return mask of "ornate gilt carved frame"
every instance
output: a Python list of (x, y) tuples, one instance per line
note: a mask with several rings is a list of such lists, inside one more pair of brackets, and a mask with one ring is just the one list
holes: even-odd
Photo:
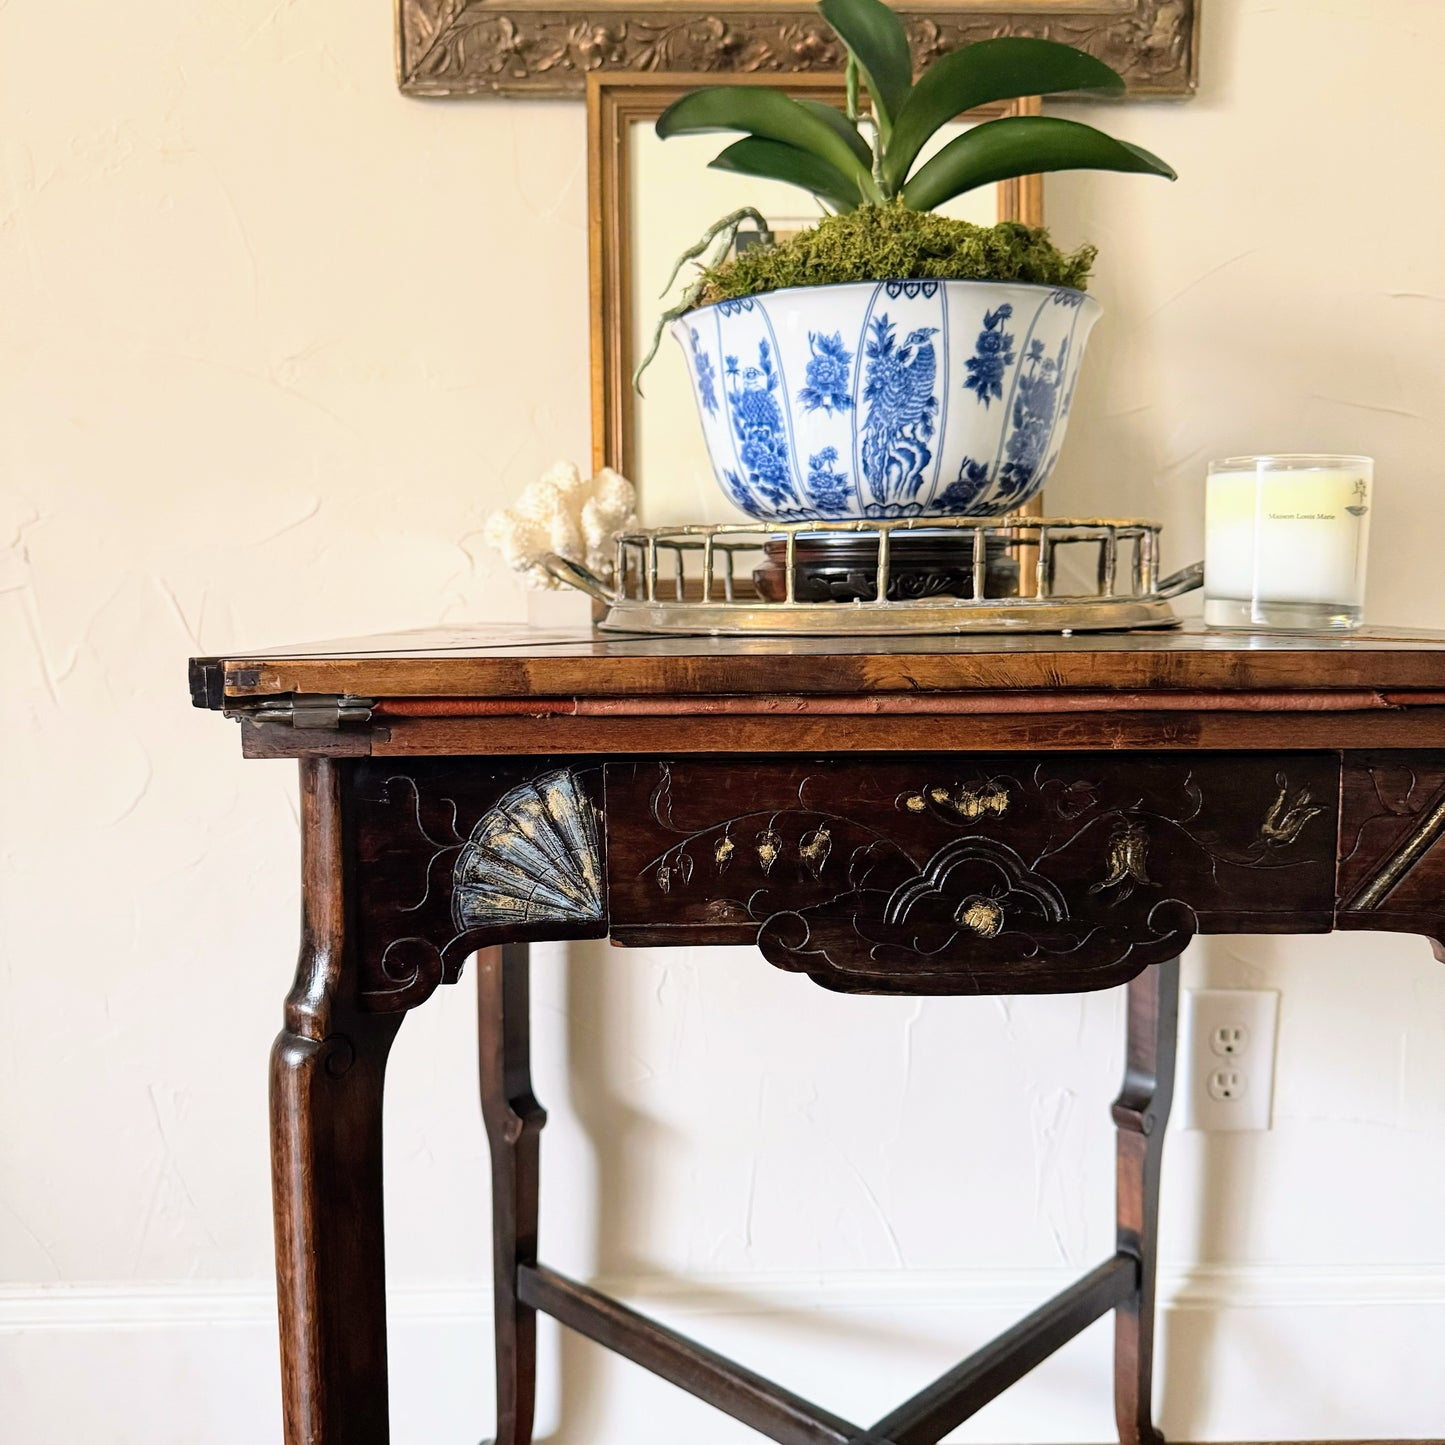
[[(828, 26), (799, 0), (728, 0), (703, 9), (692, 0), (595, 0), (585, 8), (568, 8), (551, 0), (395, 0), (398, 82), (403, 93), (421, 96), (548, 96), (581, 94), (589, 73), (683, 71), (710, 75), (837, 73), (843, 69), (843, 51)], [(1067, 41), (1100, 56), (1125, 75), (1137, 96), (1184, 96), (1196, 89), (1199, 0), (900, 0), (911, 38), (924, 63), (961, 44), (1004, 34), (1037, 35)]]
[[(628, 132), (633, 125), (653, 120), (675, 99), (707, 80), (699, 74), (609, 75), (601, 73), (588, 77), (588, 198), (593, 467), (612, 466), (629, 476), (635, 475), (635, 427), (631, 381), (635, 360), (627, 319), (632, 315), (632, 184), (629, 166)], [(1032, 176), (999, 184), (998, 218), (1040, 225), (1043, 221), (1042, 177)], [(845, 96), (838, 75), (803, 75), (789, 77), (785, 89), (842, 106)], [(980, 119), (1039, 112), (1037, 98), (982, 108), (969, 116)], [(768, 84), (767, 76), (738, 77), (743, 84)]]

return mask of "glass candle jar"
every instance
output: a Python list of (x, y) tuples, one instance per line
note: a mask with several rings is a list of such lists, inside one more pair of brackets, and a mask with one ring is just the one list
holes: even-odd
[(1221, 627), (1299, 630), (1350, 629), (1362, 620), (1374, 460), (1359, 456), (1278, 455), (1232, 458), (1210, 463), (1207, 483), (1204, 620)]

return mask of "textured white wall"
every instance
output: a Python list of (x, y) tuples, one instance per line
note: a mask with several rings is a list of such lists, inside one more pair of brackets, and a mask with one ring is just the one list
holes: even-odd
[[(394, 93), (386, 6), (12, 0), (0, 7), (0, 770), (0, 1404), (7, 1441), (243, 1445), (277, 1437), (263, 1066), (296, 949), (293, 770), (239, 762), (235, 732), (185, 706), (182, 663), (193, 650), (535, 613), (479, 545), (481, 517), (557, 457), (587, 455), (583, 111), (567, 104), (419, 104)], [(836, 999), (741, 952), (627, 953), (543, 949), (537, 965), (539, 1093), (550, 1107), (543, 1235), (559, 1267), (612, 1277), (671, 1317), (843, 1411), (873, 1415), (1111, 1247), (1109, 1100), (1119, 1072), (1119, 998), (920, 1003)], [(1062, 238), (1101, 241), (1102, 322), (1053, 505), (1163, 515), (1175, 563), (1198, 555), (1204, 460), (1243, 449), (1348, 448), (1380, 458), (1371, 617), (1426, 626), (1445, 616), (1432, 505), (1445, 429), (1438, 406), (1445, 355), (1438, 55), (1445, 49), (1445, 10), (1433, 0), (1206, 0), (1204, 91), (1193, 104), (1133, 106), (1108, 121), (1178, 164), (1178, 187), (1120, 178), (1055, 179), (1048, 206)], [(1223, 940), (1191, 951), (1188, 981), (1283, 989), (1277, 1128), (1264, 1137), (1173, 1137), (1166, 1170), (1165, 1426), (1174, 1438), (1440, 1433), (1445, 1415), (1445, 975), (1418, 940), (1348, 937), (1305, 941)], [(486, 1432), (485, 1153), (474, 1103), (467, 982), (409, 1020), (394, 1055), (388, 1124), (398, 1441), (474, 1440)], [(741, 1442), (746, 1433), (579, 1343), (556, 1347), (548, 1335), (541, 1420), (560, 1445)], [(1097, 1328), (959, 1438), (1107, 1439), (1107, 1328)]]

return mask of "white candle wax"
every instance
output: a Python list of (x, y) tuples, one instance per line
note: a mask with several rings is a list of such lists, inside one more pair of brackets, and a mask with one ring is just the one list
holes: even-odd
[(1206, 506), (1206, 598), (1249, 605), (1259, 621), (1260, 604), (1284, 604), (1358, 613), (1362, 606), (1371, 483), (1369, 463), (1340, 462), (1320, 465), (1215, 467), (1208, 478)]

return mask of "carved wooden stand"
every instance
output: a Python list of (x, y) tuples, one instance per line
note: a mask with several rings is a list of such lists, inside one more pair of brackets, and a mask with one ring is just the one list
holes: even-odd
[[(301, 957), (271, 1065), (277, 1260), (287, 1445), (387, 1445), (381, 1106), (386, 1060), (402, 1018), (478, 956), (480, 1094), (492, 1155), (498, 1445), (531, 1445), (538, 1311), (658, 1374), (782, 1445), (933, 1445), (1104, 1313), (1115, 1312), (1115, 1417), (1123, 1445), (1161, 1445), (1151, 1403), (1160, 1168), (1172, 1092), (1180, 951), (1198, 934), (1378, 929), (1440, 938), (1445, 878), (1445, 638), (1283, 644), (1180, 637), (958, 642), (946, 653), (908, 643), (816, 644), (806, 659), (740, 643), (592, 640), (499, 643), (436, 659), (417, 644), (345, 655), (197, 663), (196, 700), (242, 714), (247, 753), (301, 759), (304, 893)], [(537, 1252), (541, 1110), (530, 1083), (527, 946), (531, 941), (606, 937), (623, 944), (754, 944), (769, 963), (837, 991), (921, 996), (1128, 989), (1126, 1068), (1113, 1115), (1117, 1131), (1117, 1239), (1114, 1257), (869, 1427), (851, 1423), (543, 1265)]]

